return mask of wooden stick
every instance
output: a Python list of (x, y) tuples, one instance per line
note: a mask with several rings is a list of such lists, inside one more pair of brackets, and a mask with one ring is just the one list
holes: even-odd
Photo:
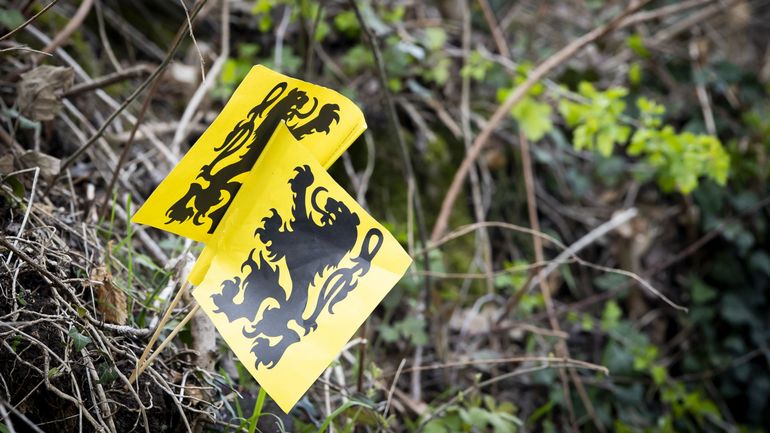
[(138, 377), (171, 342), (174, 338), (184, 327), (200, 309), (200, 305), (196, 303), (195, 305), (187, 314), (177, 326), (173, 329), (169, 335), (147, 359), (141, 367), (137, 368), (129, 379), (129, 383), (133, 384)]
[(129, 380), (131, 384), (135, 380), (139, 373), (140, 368), (143, 364), (165, 325), (169, 320), (174, 309), (179, 302), (189, 286), (189, 282), (185, 280), (181, 287), (167, 308), (163, 316), (158, 323), (148, 343), (139, 359), (137, 360), (136, 369)]

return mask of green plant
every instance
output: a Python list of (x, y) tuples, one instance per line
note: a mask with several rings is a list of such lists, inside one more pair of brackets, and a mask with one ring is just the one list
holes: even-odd
[(645, 161), (656, 170), (660, 187), (667, 192), (675, 189), (685, 194), (689, 193), (698, 186), (698, 179), (702, 177), (710, 178), (720, 185), (725, 186), (730, 166), (730, 158), (717, 137), (689, 132), (676, 133), (670, 125), (661, 127), (665, 107), (645, 98), (638, 98), (637, 103), (641, 116), (642, 125), (632, 136), (631, 143), (627, 150), (630, 156), (643, 156)]
[(461, 70), (461, 76), (465, 77), (469, 77), (476, 81), (482, 81), (491, 67), (493, 66), (493, 62), (488, 60), (477, 50), (472, 50), (468, 56), (466, 63)]
[[(512, 107), (511, 112), (512, 117), (516, 120), (519, 127), (528, 139), (532, 141), (540, 140), (544, 135), (553, 129), (553, 124), (551, 119), (552, 109), (548, 103), (538, 100), (544, 93), (545, 89), (542, 83), (536, 83), (518, 103)], [(513, 82), (513, 88), (522, 84), (526, 79), (527, 74), (531, 66), (529, 65), (520, 65), (517, 69)], [(498, 89), (497, 96), (498, 101), (504, 101), (513, 89)]]
[(435, 417), (426, 423), (422, 429), (422, 433), (453, 433), (487, 431), (491, 428), (494, 433), (516, 433), (524, 423), (515, 415), (517, 409), (511, 402), (497, 403), (492, 396), (486, 396), (477, 396), (461, 399), (460, 403), (448, 406), (440, 416)]
[(622, 123), (620, 117), (626, 108), (626, 104), (623, 99), (628, 93), (626, 89), (618, 87), (611, 88), (603, 92), (595, 89), (593, 85), (587, 82), (581, 82), (578, 88), (579, 95), (586, 99), (586, 102), (576, 102), (565, 99), (559, 100), (559, 110), (569, 127), (575, 127), (573, 143), (577, 150), (594, 150), (606, 157), (611, 155), (616, 144), (622, 144), (626, 142), (631, 132), (631, 128)]

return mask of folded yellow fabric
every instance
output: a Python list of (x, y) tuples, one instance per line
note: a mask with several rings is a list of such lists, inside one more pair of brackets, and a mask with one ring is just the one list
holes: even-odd
[(305, 145), (313, 140), (298, 142), (286, 127), (280, 125), (249, 175), (227, 214), (201, 256), (190, 281), (197, 286), (192, 293), (239, 359), (282, 409), (287, 413), (336, 356), (366, 318), (402, 276), (412, 260), (392, 235), (368, 214), (330, 176)]
[(277, 126), (284, 122), (295, 139), (305, 142), (307, 150), (325, 169), (332, 164), (366, 128), (363, 114), (351, 101), (333, 90), (285, 76), (259, 65), (253, 67), (214, 122), (207, 129), (180, 162), (158, 187), (134, 216), (132, 221), (152, 226), (203, 242), (208, 242), (240, 188), (244, 179), (251, 170)]

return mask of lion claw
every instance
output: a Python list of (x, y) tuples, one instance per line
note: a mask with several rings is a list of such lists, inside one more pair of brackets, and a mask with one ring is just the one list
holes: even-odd
[(194, 209), (190, 207), (187, 207), (185, 202), (179, 201), (173, 205), (167, 210), (166, 215), (170, 220), (166, 223), (177, 222), (184, 222), (191, 218), (194, 214)]
[(311, 185), (313, 184), (314, 178), (312, 171), (308, 165), (305, 165), (301, 167), (296, 167), (295, 170), (297, 173), (294, 178), (289, 181), (291, 188), (294, 193), (298, 193), (307, 189)]
[(311, 331), (315, 331), (317, 329), (318, 325), (316, 321), (314, 320), (309, 320), (311, 321), (305, 320), (302, 326), (304, 330), (304, 336), (307, 336)]

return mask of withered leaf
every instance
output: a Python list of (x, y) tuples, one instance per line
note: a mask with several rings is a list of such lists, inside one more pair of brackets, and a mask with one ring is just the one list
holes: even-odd
[(103, 267), (98, 267), (92, 270), (90, 279), (94, 284), (96, 293), (97, 309), (102, 315), (105, 322), (121, 325), (125, 325), (127, 318), (127, 308), (126, 295), (120, 288), (115, 286), (113, 283), (111, 274)]
[(40, 174), (44, 177), (51, 177), (57, 175), (60, 170), (60, 161), (59, 159), (44, 153), (30, 150), (24, 153), (20, 158), (21, 167), (25, 168), (40, 167)]
[(33, 69), (21, 75), (21, 80), (18, 86), (18, 105), (21, 113), (32, 120), (41, 121), (48, 121), (53, 120), (62, 107), (61, 95), (71, 87), (74, 81), (74, 72), (72, 68), (43, 65)]

